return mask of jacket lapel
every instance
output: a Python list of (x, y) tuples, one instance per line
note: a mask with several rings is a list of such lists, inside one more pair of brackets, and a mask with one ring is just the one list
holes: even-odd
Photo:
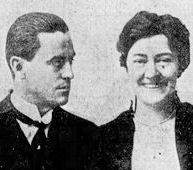
[(5, 122), (4, 129), (6, 137), (4, 136), (2, 140), (1, 141), (1, 147), (6, 148), (6, 153), (3, 154), (6, 155), (6, 156), (8, 160), (6, 161), (10, 162), (8, 166), (12, 165), (11, 166), (10, 169), (13, 168), (20, 169), (25, 168), (29, 168), (30, 162), (32, 155), (31, 148), (25, 136), (18, 123), (13, 115), (14, 110), (10, 110), (10, 111), (6, 113), (7, 118)]

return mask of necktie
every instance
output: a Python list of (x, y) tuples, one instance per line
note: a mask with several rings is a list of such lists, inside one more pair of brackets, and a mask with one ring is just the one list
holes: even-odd
[(44, 169), (45, 169), (46, 165), (46, 164), (45, 160), (46, 162), (45, 148), (46, 142), (45, 144), (46, 140), (45, 131), (46, 125), (43, 123), (39, 123), (38, 128), (39, 128), (37, 132), (32, 141), (31, 145), (33, 152), (33, 166), (34, 168), (32, 169), (39, 169), (37, 170)]
[(33, 149), (35, 149), (39, 150), (44, 149), (46, 138), (45, 134), (45, 130), (47, 126), (46, 124), (45, 126), (45, 124), (41, 122), (40, 124), (39, 121), (37, 125), (38, 129), (38, 130), (32, 141), (31, 145)]
[(45, 160), (46, 162), (45, 155), (45, 147), (46, 141), (45, 130), (47, 126), (47, 125), (42, 122), (35, 121), (23, 114), (19, 112), (16, 112), (15, 115), (16, 119), (17, 119), (26, 124), (31, 125), (32, 125), (38, 128), (38, 130), (33, 139), (31, 144), (32, 152), (32, 159), (33, 165), (32, 165), (34, 170), (36, 169), (38, 170), (45, 169)]

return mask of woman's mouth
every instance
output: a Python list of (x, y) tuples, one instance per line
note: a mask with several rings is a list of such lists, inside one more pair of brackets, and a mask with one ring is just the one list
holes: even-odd
[(151, 89), (156, 89), (166, 87), (168, 85), (168, 81), (162, 81), (160, 82), (156, 83), (158, 82), (154, 83), (156, 82), (151, 83), (153, 82), (149, 83), (150, 82), (146, 83), (143, 83), (139, 84), (146, 88)]
[(155, 89), (161, 87), (157, 84), (144, 84), (143, 86), (146, 88), (151, 89)]

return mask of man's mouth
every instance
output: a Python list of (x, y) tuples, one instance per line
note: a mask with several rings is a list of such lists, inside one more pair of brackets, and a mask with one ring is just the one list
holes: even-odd
[(70, 86), (59, 86), (57, 89), (59, 90), (70, 91)]

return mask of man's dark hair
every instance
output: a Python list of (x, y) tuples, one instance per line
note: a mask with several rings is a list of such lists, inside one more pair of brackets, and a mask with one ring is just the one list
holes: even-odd
[(160, 15), (160, 16), (154, 13), (150, 13), (146, 11), (142, 11), (138, 13), (132, 18), (132, 19), (127, 22), (122, 31), (119, 37), (119, 39), (117, 43), (117, 50), (122, 54), (120, 58), (120, 60), (121, 66), (125, 67), (127, 70), (127, 61), (126, 63), (128, 53), (133, 44), (138, 40), (142, 38), (145, 38), (161, 34), (165, 35), (168, 39), (170, 49), (177, 54), (177, 56), (179, 63), (179, 77), (183, 71), (187, 68), (190, 62), (190, 49), (189, 36), (189, 32), (179, 19), (168, 14), (166, 15)]
[(14, 74), (10, 66), (10, 59), (13, 55), (14, 56), (20, 57), (27, 60), (27, 61), (31, 61), (40, 47), (40, 43), (38, 38), (38, 34), (43, 32), (48, 33), (53, 33), (57, 31), (59, 31), (65, 33), (69, 30), (66, 24), (63, 19), (53, 14), (48, 13), (34, 12), (32, 13), (28, 13), (23, 15), (16, 19), (16, 20), (11, 26), (9, 30), (7, 35), (6, 46), (6, 59), (10, 69), (13, 77), (14, 77)]

